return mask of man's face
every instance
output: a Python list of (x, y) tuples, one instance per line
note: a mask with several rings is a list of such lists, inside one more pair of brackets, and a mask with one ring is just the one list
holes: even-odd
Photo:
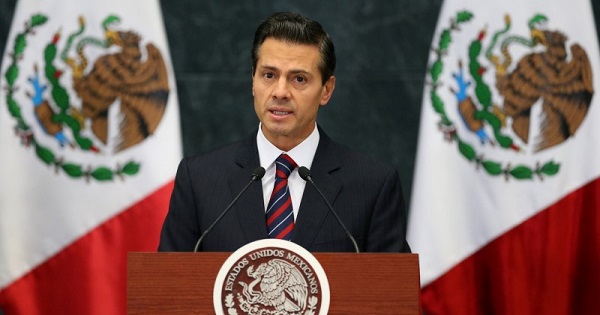
[(318, 66), (321, 57), (316, 46), (292, 44), (270, 38), (267, 38), (260, 47), (256, 66), (254, 70), (252, 91), (254, 98), (254, 106), (257, 115), (262, 124), (262, 130), (268, 140), (281, 150), (288, 151), (306, 139), (314, 129), (318, 110), (321, 105), (326, 105), (330, 98), (335, 86), (335, 77), (331, 76), (324, 86)]

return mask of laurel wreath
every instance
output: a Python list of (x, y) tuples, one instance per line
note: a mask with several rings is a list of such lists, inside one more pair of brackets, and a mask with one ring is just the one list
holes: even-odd
[[(13, 50), (10, 54), (11, 62), (5, 73), (7, 84), (6, 104), (11, 115), (16, 121), (15, 132), (22, 138), (22, 145), (28, 147), (33, 145), (38, 158), (47, 165), (54, 165), (57, 173), (60, 169), (71, 178), (85, 178), (87, 182), (91, 179), (99, 181), (112, 181), (116, 177), (123, 178), (137, 174), (140, 169), (140, 163), (133, 161), (129, 161), (123, 164), (118, 163), (114, 169), (105, 166), (93, 167), (67, 161), (62, 157), (58, 157), (53, 151), (38, 142), (30, 126), (21, 115), (21, 107), (13, 95), (18, 89), (15, 83), (19, 75), (18, 63), (22, 58), (27, 45), (27, 36), (33, 34), (34, 29), (46, 23), (48, 18), (40, 13), (31, 17), (29, 21), (25, 23), (25, 29), (17, 35), (14, 41)], [(53, 117), (54, 121), (66, 124), (73, 132), (74, 137), (80, 148), (89, 151), (92, 147), (91, 140), (79, 135), (80, 126), (72, 116), (65, 114), (64, 110), (68, 107), (68, 95), (65, 90), (53, 76), (56, 70), (51, 63), (56, 55), (56, 47), (51, 44), (46, 47), (45, 56), (46, 65), (45, 70), (46, 76), (54, 87), (52, 97), (61, 109), (61, 113), (57, 114)]]
[[(513, 166), (509, 163), (498, 162), (487, 158), (482, 154), (478, 154), (474, 147), (459, 137), (454, 124), (446, 114), (445, 105), (437, 90), (440, 85), (439, 80), (444, 68), (443, 56), (445, 56), (452, 40), (452, 32), (459, 31), (459, 25), (472, 20), (473, 14), (468, 11), (460, 11), (450, 22), (450, 26), (442, 31), (439, 37), (438, 46), (435, 50), (436, 58), (429, 71), (431, 91), (429, 96), (434, 110), (441, 117), (438, 126), (447, 135), (446, 139), (450, 141), (455, 140), (460, 154), (468, 160), (475, 163), (477, 169), (482, 168), (490, 175), (494, 176), (503, 175), (508, 181), (511, 177), (520, 180), (533, 179), (535, 174), (541, 181), (546, 176), (553, 176), (559, 172), (560, 164), (550, 161), (544, 163), (536, 162), (535, 168), (525, 165)], [(469, 68), (475, 82), (476, 95), (481, 104), (484, 104), (484, 109), (477, 112), (475, 117), (487, 123), (493, 128), (495, 137), (502, 148), (515, 148), (512, 139), (500, 132), (501, 122), (487, 110), (491, 102), (491, 94), (487, 85), (477, 71), (480, 66), (477, 59), (481, 51), (480, 41), (475, 39), (469, 48)]]
[[(254, 315), (314, 315), (317, 307), (318, 302), (318, 298), (315, 296), (311, 296), (308, 300), (307, 308), (303, 313), (302, 311), (295, 313), (294, 312), (290, 313), (286, 311), (282, 311), (274, 310), (272, 311), (261, 309), (254, 304), (252, 304), (245, 299), (240, 293), (237, 293), (237, 297), (240, 304), (240, 309), (247, 314)], [(233, 294), (228, 294), (225, 299), (224, 305), (228, 308), (228, 315), (238, 315), (237, 311), (235, 308), (235, 303), (233, 300)]]

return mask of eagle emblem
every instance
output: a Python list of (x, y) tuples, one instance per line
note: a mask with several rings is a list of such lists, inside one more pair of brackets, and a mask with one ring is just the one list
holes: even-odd
[[(44, 50), (38, 52), (28, 51), (28, 60), (33, 60), (32, 64), (21, 66), (29, 41), (49, 19), (44, 14), (35, 14), (26, 22), (23, 31), (17, 34), (9, 57), (11, 62), (4, 75), (6, 79), (6, 101), (10, 114), (16, 121), (15, 132), (21, 139), (21, 143), (27, 147), (34, 146), (36, 155), (45, 163), (54, 166), (57, 171), (61, 170), (70, 177), (92, 179), (103, 181), (136, 174), (140, 168), (140, 163), (134, 161), (118, 162), (115, 166), (91, 165), (70, 161), (65, 155), (65, 149), (76, 149), (92, 155), (117, 153), (137, 145), (155, 133), (165, 111), (169, 94), (168, 74), (162, 55), (152, 42), (142, 46), (140, 35), (131, 30), (122, 30), (115, 27), (120, 21), (119, 17), (112, 15), (105, 18), (100, 26), (102, 36), (86, 35), (88, 29), (84, 17), (79, 17), (77, 29), (63, 36), (61, 28), (48, 38)], [(26, 81), (19, 81), (19, 74), (24, 69), (26, 74)], [(19, 98), (19, 90), (24, 91), (26, 98)]]
[(547, 28), (548, 18), (540, 14), (534, 15), (528, 22), (529, 35), (511, 34), (512, 26), (510, 15), (505, 15), (503, 27), (490, 31), (487, 26), (482, 27), (471, 41), (464, 56), (457, 60), (455, 70), (451, 72), (452, 82), (448, 82), (456, 103), (455, 120), (446, 108), (446, 103), (439, 90), (447, 53), (454, 35), (461, 31), (461, 27), (474, 17), (470, 11), (461, 11), (452, 19), (449, 27), (444, 29), (440, 35), (435, 57), (428, 74), (431, 88), (429, 98), (435, 111), (439, 116), (438, 128), (442, 131), (446, 140), (457, 143), (460, 154), (493, 176), (499, 175), (520, 180), (553, 176), (559, 172), (561, 165), (552, 160), (543, 162), (539, 161), (532, 165), (498, 161), (490, 154), (491, 150), (507, 150), (516, 154), (534, 154), (558, 146), (574, 136), (583, 123), (589, 109), (594, 92), (592, 81), (592, 68), (585, 50), (579, 43), (568, 44), (568, 36), (559, 30)]
[[(248, 304), (262, 304), (263, 306), (272, 307), (277, 311), (277, 314), (287, 314), (297, 312), (305, 309), (307, 303), (308, 291), (308, 287), (304, 278), (300, 272), (295, 266), (284, 260), (280, 259), (273, 259), (265, 263), (261, 263), (255, 271), (252, 265), (247, 270), (247, 275), (255, 280), (248, 284), (240, 282), (243, 287), (243, 294)], [(255, 290), (256, 285), (259, 285), (259, 291)]]
[[(92, 69), (86, 72), (88, 61), (84, 52), (85, 46), (95, 41), (78, 40), (77, 49), (77, 57), (72, 58), (65, 55), (64, 60), (72, 70), (73, 76), (73, 87), (81, 101), (81, 113), (83, 118), (91, 120), (91, 129), (98, 139), (106, 144), (108, 136), (108, 109), (120, 100), (120, 110), (122, 117), (119, 130), (121, 138), (116, 147), (116, 151), (121, 151), (139, 143), (155, 132), (165, 110), (169, 92), (167, 71), (161, 54), (152, 43), (146, 44), (145, 49), (147, 55), (146, 59), (142, 61), (142, 50), (140, 46), (140, 36), (132, 31), (118, 31), (110, 29), (110, 23), (105, 22), (105, 38), (100, 41), (101, 45), (106, 47), (117, 46), (118, 51), (99, 57), (93, 64)], [(69, 43), (76, 39), (85, 27), (84, 20), (80, 19), (80, 30), (69, 37)]]
[[(556, 30), (539, 30), (533, 22), (531, 28), (531, 37), (527, 41), (533, 45), (540, 45), (544, 48), (540, 51), (527, 54), (519, 60), (513, 70), (509, 70), (511, 57), (508, 50), (510, 43), (516, 38), (510, 37), (501, 43), (504, 58), (490, 54), (489, 58), (496, 67), (496, 86), (500, 94), (504, 98), (500, 113), (513, 119), (512, 129), (524, 143), (529, 143), (529, 131), (531, 123), (531, 108), (538, 100), (542, 101), (542, 113), (541, 130), (538, 140), (534, 145), (534, 151), (540, 151), (560, 144), (573, 135), (580, 126), (588, 111), (594, 91), (592, 84), (592, 70), (585, 50), (578, 44), (570, 45), (571, 59), (567, 61), (566, 35)], [(541, 16), (537, 18), (545, 22), (545, 17)]]

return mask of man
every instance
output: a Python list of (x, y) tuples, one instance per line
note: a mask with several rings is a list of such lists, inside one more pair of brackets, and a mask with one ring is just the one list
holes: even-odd
[(323, 251), (332, 252), (354, 251), (354, 245), (313, 185), (309, 185), (298, 175), (298, 167), (305, 166), (310, 170), (313, 179), (356, 240), (360, 251), (377, 252), (411, 252), (405, 239), (406, 221), (405, 206), (397, 171), (362, 154), (352, 151), (333, 142), (316, 124), (318, 109), (328, 103), (334, 90), (336, 81), (334, 74), (336, 60), (332, 41), (319, 23), (294, 13), (276, 13), (263, 22), (257, 29), (252, 50), (254, 108), (260, 122), (258, 131), (242, 141), (200, 156), (183, 159), (179, 166), (169, 211), (164, 223), (159, 247), (159, 251), (192, 251), (202, 232), (206, 230), (250, 180), (253, 171), (258, 165), (266, 169), (261, 185), (253, 184), (240, 198), (235, 205), (206, 236), (200, 245), (201, 251), (233, 251), (250, 242), (270, 237), (290, 240), (313, 252)]

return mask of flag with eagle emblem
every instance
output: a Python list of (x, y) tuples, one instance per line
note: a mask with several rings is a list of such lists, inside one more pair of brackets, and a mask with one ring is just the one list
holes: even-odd
[(422, 287), (422, 304), (426, 314), (599, 314), (600, 308), (597, 298), (600, 288), (600, 109), (600, 56), (590, 0), (474, 1), (447, 0), (443, 3), (437, 27), (433, 38), (424, 91), (415, 174), (410, 210), (408, 238), (414, 252), (419, 253)]
[(176, 168), (182, 154), (177, 96), (159, 1), (20, 0), (17, 4), (2, 61), (0, 84), (0, 216), (0, 314), (126, 314), (126, 254), (130, 251), (156, 251), (160, 230), (167, 210)]

